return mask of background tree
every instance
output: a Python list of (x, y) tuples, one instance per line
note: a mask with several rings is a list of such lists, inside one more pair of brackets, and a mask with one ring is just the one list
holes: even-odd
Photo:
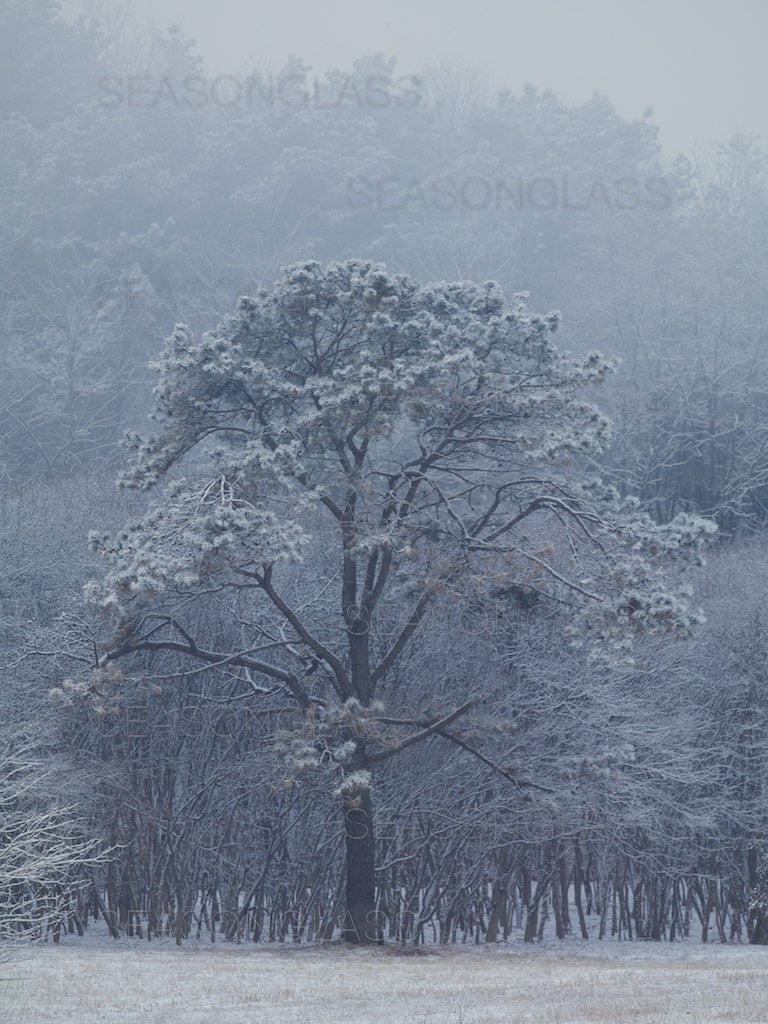
[(56, 799), (52, 765), (46, 763), (45, 751), (31, 743), (22, 734), (10, 735), (6, 732), (0, 741), (0, 812), (2, 819), (0, 830), (0, 939), (4, 941), (46, 937), (51, 929), (57, 942), (67, 917), (73, 913), (77, 888), (85, 885), (85, 870), (96, 862), (94, 845), (85, 835), (75, 807)]

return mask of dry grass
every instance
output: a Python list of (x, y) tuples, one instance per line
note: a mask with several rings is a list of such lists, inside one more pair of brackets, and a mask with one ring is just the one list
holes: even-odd
[(149, 1024), (335, 1024), (577, 1024), (684, 1024), (766, 1024), (768, 1020), (768, 950), (742, 947), (611, 947), (599, 950), (574, 945), (555, 948), (454, 950), (421, 957), (398, 956), (383, 950), (317, 949), (286, 951), (257, 948), (182, 949), (122, 944), (118, 947), (80, 947), (74, 944), (41, 950), (32, 959), (5, 965), (0, 986), (0, 1020), (9, 1024), (75, 1024), (139, 1022)]

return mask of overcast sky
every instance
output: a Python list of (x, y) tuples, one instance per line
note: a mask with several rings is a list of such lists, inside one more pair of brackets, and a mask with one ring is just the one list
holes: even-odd
[[(265, 3), (254, 0), (132, 0), (136, 20), (146, 24), (149, 17), (162, 28), (177, 21), (194, 37), (211, 73), (238, 73), (255, 64), (277, 69), (289, 53), (301, 57), (319, 72), (331, 67), (349, 67), (356, 57), (377, 52), (396, 56), (406, 73), (446, 59), (477, 65), (495, 82), (518, 92), (525, 82), (552, 89), (571, 103), (585, 100), (596, 90), (608, 95), (624, 117), (638, 117), (650, 105), (667, 153), (690, 148), (697, 138), (720, 138), (738, 131), (759, 135), (768, 146), (768, 0), (508, 0), (391, 0), (377, 5), (358, 0), (299, 0)], [(82, 0), (64, 0), (68, 14), (82, 7)]]

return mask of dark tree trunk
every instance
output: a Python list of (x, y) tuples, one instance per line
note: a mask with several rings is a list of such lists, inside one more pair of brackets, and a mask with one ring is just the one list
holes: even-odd
[(582, 888), (584, 880), (582, 857), (581, 851), (577, 837), (574, 840), (574, 900), (579, 921), (581, 936), (584, 940), (589, 940), (589, 935), (582, 900)]
[(344, 818), (346, 853), (346, 906), (342, 935), (345, 941), (361, 944), (379, 943), (381, 934), (377, 919), (375, 901), (375, 846), (371, 795), (367, 789), (344, 800)]
[[(372, 944), (379, 941), (381, 932), (378, 926), (375, 902), (375, 843), (371, 792), (366, 787), (346, 795), (343, 802), (346, 856), (346, 904), (341, 936), (345, 941), (358, 944)], [(368, 607), (356, 605), (356, 566), (348, 554), (349, 545), (355, 542), (354, 533), (348, 533), (345, 537), (344, 585), (342, 599), (343, 612), (348, 625), (349, 651), (352, 689), (360, 703), (366, 706), (371, 699), (370, 652), (369, 645), (370, 615)], [(364, 751), (365, 741), (356, 735), (352, 738), (357, 748), (349, 766), (354, 772), (366, 772), (368, 767)], [(354, 492), (348, 496), (345, 512), (353, 518), (356, 498)]]

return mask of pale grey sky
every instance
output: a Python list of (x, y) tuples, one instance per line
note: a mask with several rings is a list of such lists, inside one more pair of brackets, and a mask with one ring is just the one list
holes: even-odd
[[(476, 65), (497, 82), (519, 91), (525, 82), (551, 89), (572, 103), (587, 99), (595, 90), (608, 94), (624, 117), (638, 117), (651, 105), (667, 152), (690, 148), (697, 138), (720, 138), (738, 131), (759, 135), (768, 147), (768, 58), (768, 0), (513, 0), (392, 0), (376, 5), (355, 0), (294, 0), (277, 4), (250, 0), (133, 0), (134, 17), (144, 25), (150, 17), (162, 27), (178, 21), (193, 36), (210, 72), (237, 74), (253, 64), (278, 68), (289, 53), (300, 56), (319, 72), (333, 66), (347, 68), (357, 56), (378, 52), (396, 56), (407, 73), (447, 58)], [(83, 0), (64, 0), (69, 13), (81, 7)]]

